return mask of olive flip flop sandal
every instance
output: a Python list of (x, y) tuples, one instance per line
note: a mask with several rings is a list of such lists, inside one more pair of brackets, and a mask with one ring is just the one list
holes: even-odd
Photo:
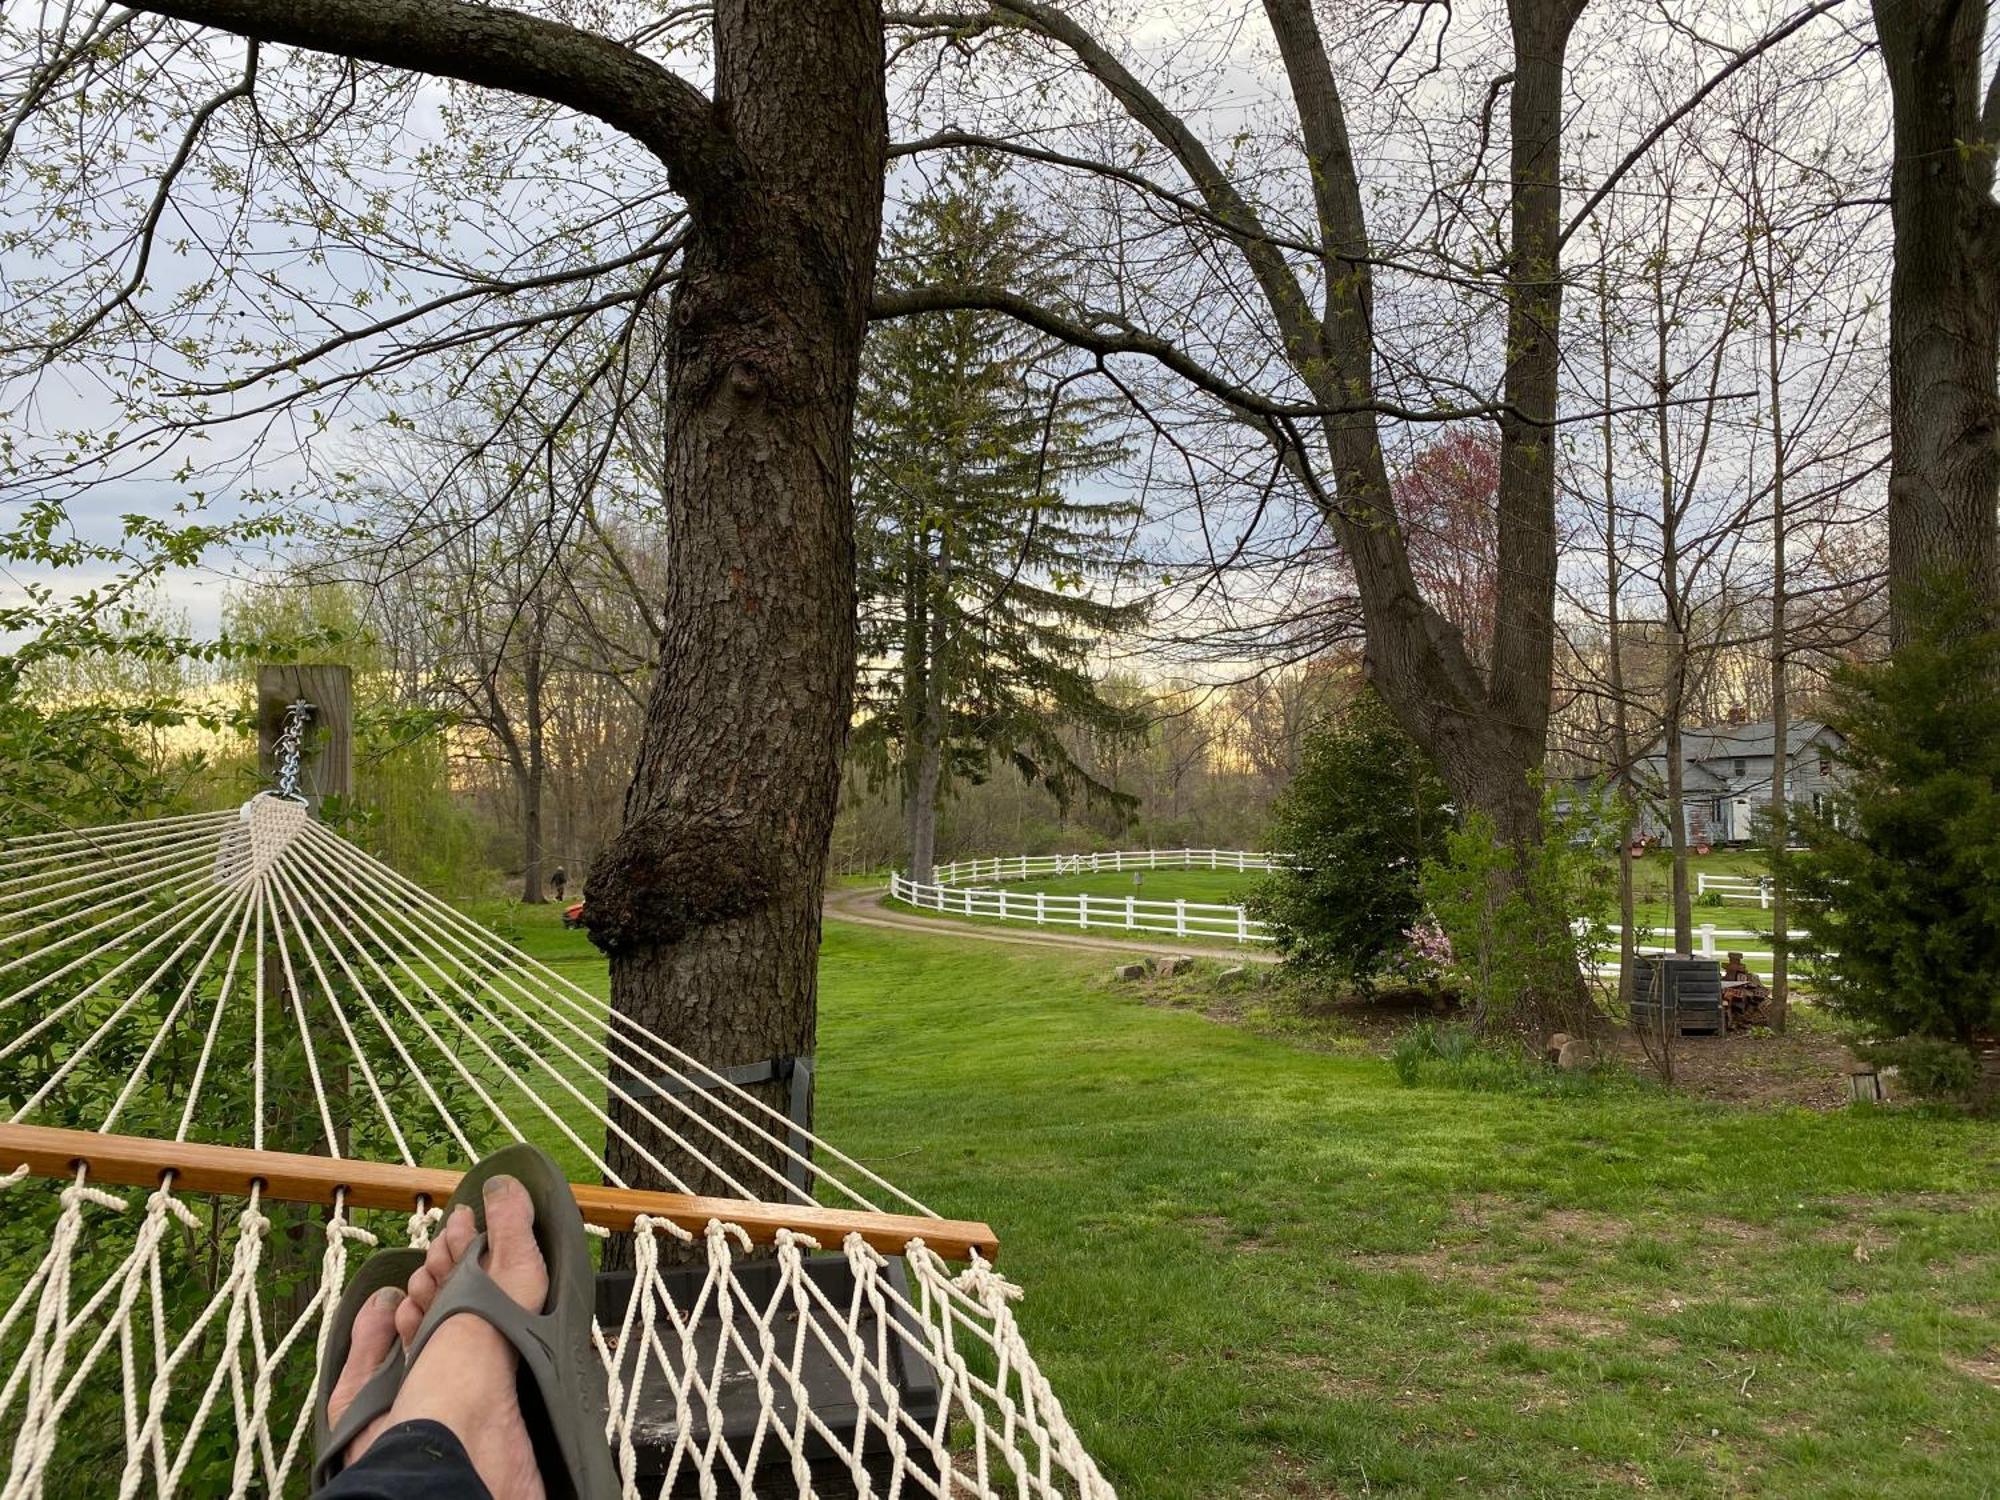
[(392, 1339), (389, 1352), (336, 1423), (329, 1422), (328, 1401), (350, 1354), (354, 1321), (367, 1300), (386, 1287), (401, 1288), (425, 1261), (425, 1251), (413, 1249), (380, 1250), (364, 1261), (347, 1287), (335, 1312), (322, 1363), (315, 1402), (313, 1489), (319, 1489), (344, 1467), (344, 1451), (363, 1429), (389, 1411), (401, 1387), (406, 1365), (400, 1340)]
[[(492, 1326), (519, 1355), (518, 1382), (521, 1408), (550, 1500), (612, 1500), (621, 1492), (606, 1432), (609, 1399), (605, 1368), (592, 1339), (597, 1285), (584, 1225), (564, 1173), (546, 1153), (521, 1142), (492, 1154), (464, 1175), (445, 1210), (447, 1219), (461, 1203), (473, 1211), (479, 1230), (438, 1294), (410, 1347), (408, 1358), (413, 1367), (436, 1329), (453, 1316), (474, 1315)], [(524, 1309), (493, 1280), (482, 1263), (487, 1249), (482, 1192), (485, 1182), (503, 1174), (521, 1182), (534, 1207), (534, 1234), (548, 1270), (549, 1292), (541, 1310)]]

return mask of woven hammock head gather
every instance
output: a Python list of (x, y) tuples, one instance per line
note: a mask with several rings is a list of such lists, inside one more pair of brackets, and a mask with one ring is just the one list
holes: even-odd
[[(842, 1493), (997, 1497), (1110, 1496), (1020, 1336), (1012, 1286), (978, 1255), (956, 1268), (913, 1231), (900, 1245), (819, 1226), (853, 1215), (913, 1214), (945, 1241), (952, 1226), (873, 1171), (676, 1046), (312, 820), (281, 755), (278, 789), (236, 809), (9, 841), (0, 850), (0, 1081), (22, 1102), (0, 1130), (0, 1148), (74, 1132), (184, 1155), (178, 1181), (126, 1167), (135, 1187), (91, 1175), (89, 1147), (38, 1154), (33, 1175), (0, 1161), (1, 1212), (35, 1232), (28, 1251), (0, 1253), (0, 1499), (92, 1493), (149, 1494), (298, 1493), (311, 1383), (341, 1289), (371, 1247), (426, 1242), (435, 1204), (360, 1192), (368, 1163), (397, 1174), (462, 1168), (506, 1140), (530, 1139), (559, 1155), (586, 1196), (625, 1187), (606, 1142), (666, 1188), (742, 1200), (703, 1219), (627, 1215), (630, 1271), (600, 1286), (598, 1344), (613, 1385), (607, 1428), (630, 1495)], [(323, 1202), (282, 1202), (275, 1176), (227, 1190), (193, 1170), (198, 1147), (331, 1158)]]

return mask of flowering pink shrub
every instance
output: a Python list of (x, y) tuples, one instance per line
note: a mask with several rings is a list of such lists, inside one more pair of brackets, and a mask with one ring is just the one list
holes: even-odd
[(1451, 971), (1454, 955), (1449, 937), (1434, 917), (1427, 912), (1418, 923), (1402, 931), (1405, 945), (1391, 962), (1391, 968), (1400, 978), (1411, 984), (1436, 985)]

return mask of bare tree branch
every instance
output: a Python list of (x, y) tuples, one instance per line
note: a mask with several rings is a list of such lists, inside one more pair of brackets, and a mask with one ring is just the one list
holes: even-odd
[(147, 0), (142, 10), (268, 42), (340, 55), (545, 100), (599, 119), (645, 146), (665, 165), (671, 184), (693, 204), (712, 206), (741, 187), (748, 167), (707, 97), (693, 85), (641, 53), (608, 38), (553, 20), (462, 0)]
[(1737, 52), (1730, 62), (1708, 78), (1682, 104), (1661, 119), (1608, 174), (1563, 229), (1557, 241), (1558, 248), (1565, 244), (1625, 175), (1665, 135), (1701, 105), (1704, 100), (1734, 73), (1823, 14), (1840, 6), (1846, 0), (1819, 0), (1755, 43)]

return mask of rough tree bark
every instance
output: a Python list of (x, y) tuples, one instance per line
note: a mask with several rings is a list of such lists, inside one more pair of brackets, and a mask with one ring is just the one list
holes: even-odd
[[(660, 660), (621, 835), (589, 872), (591, 934), (610, 953), (614, 1005), (720, 1068), (813, 1047), (821, 889), (852, 691), (855, 598), (848, 438), (880, 221), (887, 138), (882, 21), (878, 0), (721, 0), (713, 7), (714, 98), (612, 37), (470, 0), (161, 0), (141, 8), (280, 44), (301, 46), (546, 99), (600, 119), (652, 151), (688, 208), (688, 234), (666, 356), (666, 576)], [(634, 1184), (655, 1185), (658, 1177), (614, 1134), (606, 1160)], [(684, 1159), (621, 1106), (618, 1123), (668, 1159)], [(772, 1191), (770, 1180), (746, 1172), (745, 1185)]]
[(1995, 155), (2000, 149), (2000, 70), (1980, 93), (1986, 6), (1981, 0), (1874, 0), (1874, 13), (1892, 98), (1894, 158), (1890, 191), (1894, 252), (1890, 305), (1891, 474), (1888, 494), (1891, 632), (1894, 642), (1908, 640), (1919, 626), (1925, 585), (1962, 579), (1990, 622), (2000, 617), (2000, 388), (2000, 207), (1994, 201)]
[[(733, 0), (715, 11), (716, 110), (745, 158), (744, 181), (715, 211), (696, 216), (673, 304), (666, 362), (668, 483), (667, 590), (659, 668), (621, 834), (590, 870), (589, 928), (611, 957), (613, 1003), (719, 1067), (812, 1051), (822, 882), (852, 697), (855, 633), (853, 517), (849, 473), (851, 419), (880, 221), (887, 138), (881, 17), (873, 0), (816, 0), (812, 5)], [(651, 1176), (621, 1142), (612, 1142), (610, 1163), (633, 1182)]]

